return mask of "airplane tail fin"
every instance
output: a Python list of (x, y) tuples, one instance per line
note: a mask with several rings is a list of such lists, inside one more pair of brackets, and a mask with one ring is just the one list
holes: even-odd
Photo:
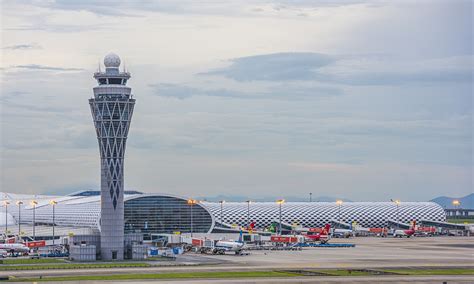
[(323, 231), (325, 234), (329, 234), (330, 233), (330, 229), (331, 225), (330, 224), (326, 224), (324, 228), (324, 231)]
[(241, 243), (243, 242), (243, 231), (241, 230), (240, 229), (239, 238), (238, 242)]
[(410, 229), (415, 230), (416, 230), (416, 220), (413, 220), (412, 223), (412, 228)]

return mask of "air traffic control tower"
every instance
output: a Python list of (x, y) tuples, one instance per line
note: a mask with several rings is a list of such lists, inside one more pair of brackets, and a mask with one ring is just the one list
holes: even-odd
[(100, 219), (101, 237), (101, 256), (103, 260), (122, 260), (124, 256), (124, 156), (127, 138), (134, 107), (135, 101), (131, 93), (131, 88), (125, 85), (130, 77), (130, 73), (118, 71), (121, 61), (116, 54), (111, 53), (104, 58), (105, 72), (98, 71), (93, 75), (99, 85), (93, 88), (94, 96), (89, 101), (95, 127), (100, 150), (101, 170), (101, 215)]

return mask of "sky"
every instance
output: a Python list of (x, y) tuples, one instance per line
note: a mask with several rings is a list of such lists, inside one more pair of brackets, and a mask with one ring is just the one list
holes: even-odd
[(410, 1), (329, 1), (289, 0), (181, 1), (3, 0), (1, 4), (1, 94), (0, 99), (1, 129), (1, 191), (5, 192), (62, 194), (85, 189), (100, 189), (99, 152), (88, 101), (96, 84), (92, 76), (107, 53), (114, 52), (121, 57), (123, 66), (133, 75), (129, 81), (136, 103), (127, 146), (125, 166), (125, 188), (154, 193), (170, 193), (186, 197), (223, 195), (270, 199), (283, 197), (332, 196), (361, 201), (428, 200), (440, 195), (462, 196), (473, 192), (473, 2), (468, 0)]

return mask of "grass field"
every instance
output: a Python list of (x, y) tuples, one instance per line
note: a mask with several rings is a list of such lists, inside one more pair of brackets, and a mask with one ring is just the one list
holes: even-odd
[(363, 271), (345, 270), (317, 270), (314, 272), (318, 272), (326, 274), (329, 276), (367, 276), (374, 275), (374, 274), (369, 272)]
[(447, 222), (452, 223), (464, 224), (465, 223), (471, 224), (474, 223), (474, 218), (466, 219), (458, 219), (454, 218), (452, 219), (447, 219)]
[(389, 272), (407, 275), (474, 275), (474, 269), (396, 269), (394, 270), (384, 270), (382, 271)]
[(377, 271), (405, 275), (474, 275), (474, 269), (385, 269), (373, 271), (358, 271), (343, 269), (345, 270), (317, 270), (297, 272), (285, 271), (239, 271), (217, 272), (201, 272), (171, 273), (137, 274), (94, 275), (74, 276), (22, 278), (11, 278), (10, 281), (34, 282), (43, 281), (78, 281), (101, 280), (132, 280), (155, 279), (186, 279), (195, 278), (204, 279), (208, 278), (217, 279), (247, 278), (266, 277), (298, 277), (305, 276), (305, 272), (315, 272), (324, 274), (318, 277), (345, 276), (367, 276), (378, 275)]
[(0, 271), (13, 270), (34, 270), (57, 269), (74, 269), (97, 268), (109, 268), (132, 267), (148, 267), (152, 265), (146, 263), (142, 263), (126, 262), (124, 263), (92, 263), (88, 264), (84, 263), (85, 264), (77, 263), (50, 264), (34, 265), (3, 265), (5, 266), (0, 265)]
[(302, 276), (295, 273), (271, 271), (251, 271), (249, 272), (205, 272), (183, 273), (171, 273), (149, 274), (134, 274), (112, 275), (101, 275), (79, 276), (52, 277), (34, 278), (21, 278), (11, 279), (11, 281), (22, 281), (26, 282), (43, 281), (78, 281), (101, 280), (129, 280), (152, 279), (178, 279), (201, 278), (244, 278), (267, 277), (289, 277)]
[(8, 265), (15, 264), (41, 264), (46, 263), (44, 264), (51, 263), (62, 263), (66, 262), (62, 259), (48, 258), (42, 258), (40, 259), (6, 259), (0, 260), (0, 266), (1, 268), (1, 264), (10, 264)]

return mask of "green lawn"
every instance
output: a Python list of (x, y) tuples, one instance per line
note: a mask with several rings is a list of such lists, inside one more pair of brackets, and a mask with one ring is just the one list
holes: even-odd
[(315, 272), (323, 273), (332, 276), (367, 276), (374, 275), (373, 273), (364, 271), (343, 270), (342, 270), (316, 270)]
[(45, 281), (78, 281), (101, 280), (128, 280), (151, 279), (176, 279), (199, 278), (244, 278), (267, 277), (288, 277), (301, 276), (301, 275), (294, 273), (270, 271), (245, 271), (243, 272), (205, 272), (183, 273), (171, 273), (149, 274), (131, 274), (109, 275), (72, 276), (54, 277), (43, 277), (42, 279), (36, 278), (19, 278), (11, 279), (11, 281), (22, 281), (26, 282)]
[[(237, 278), (276, 277), (299, 277), (304, 276), (304, 271), (300, 272), (282, 271), (223, 271), (221, 272), (196, 272), (174, 273), (132, 274), (100, 275), (68, 276), (33, 278), (11, 277), (10, 281), (34, 282), (43, 281), (78, 281), (101, 280), (130, 280), (153, 279), (203, 279), (207, 278), (228, 279)], [(463, 269), (455, 268), (453, 269), (382, 269), (374, 271), (357, 271), (345, 269), (341, 269), (311, 270), (325, 275), (319, 277), (344, 276), (372, 276), (377, 274), (377, 271), (393, 273), (401, 275), (474, 275), (474, 269)], [(316, 276), (307, 276), (311, 278)]]
[(436, 268), (432, 269), (377, 269), (370, 271), (357, 271), (345, 269), (339, 270), (316, 270), (314, 271), (334, 276), (364, 276), (377, 275), (377, 271), (397, 274), (404, 275), (474, 275), (474, 269), (456, 269), (458, 268), (450, 269), (439, 269)]
[(458, 219), (454, 218), (452, 219), (447, 219), (448, 224), (449, 223), (453, 223), (464, 224), (465, 222), (470, 223), (468, 224), (474, 223), (474, 218), (466, 219)]
[(1, 264), (33, 264), (52, 263), (64, 263), (64, 259), (46, 258), (41, 258), (39, 259), (6, 259), (0, 260), (0, 266), (1, 268)]
[(70, 263), (56, 264), (34, 265), (6, 265), (4, 266), (0, 265), (0, 271), (11, 270), (34, 270), (55, 269), (74, 269), (97, 268), (109, 268), (132, 267), (148, 267), (152, 265), (145, 263), (124, 262), (122, 263)]
[(380, 270), (382, 271), (408, 275), (474, 275), (474, 269), (458, 269), (454, 268), (454, 269), (393, 269), (386, 270), (388, 269)]

